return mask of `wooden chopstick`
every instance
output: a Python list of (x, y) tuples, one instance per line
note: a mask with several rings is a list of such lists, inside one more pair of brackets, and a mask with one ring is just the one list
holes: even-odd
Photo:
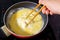
[(45, 6), (41, 7), (41, 8), (34, 16), (29, 22), (26, 26), (28, 26), (34, 19), (42, 10)]
[(30, 12), (26, 18), (28, 18), (29, 15), (33, 13), (32, 12), (36, 10), (36, 8), (37, 8), (42, 4), (37, 4), (37, 6)]

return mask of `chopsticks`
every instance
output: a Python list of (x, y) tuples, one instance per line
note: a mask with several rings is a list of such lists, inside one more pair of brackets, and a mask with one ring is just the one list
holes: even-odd
[(26, 18), (28, 18), (28, 17), (32, 12), (36, 10), (36, 8), (37, 8), (42, 4), (37, 4), (35, 8), (30, 12)]
[[(42, 6), (40, 10), (37, 12), (36, 13), (34, 16), (29, 22), (26, 26), (28, 26), (34, 19), (42, 10), (45, 6)], [(32, 12), (36, 10), (36, 8), (37, 8), (42, 4), (37, 4), (37, 6), (30, 12), (26, 18), (28, 18), (29, 15), (33, 13)]]

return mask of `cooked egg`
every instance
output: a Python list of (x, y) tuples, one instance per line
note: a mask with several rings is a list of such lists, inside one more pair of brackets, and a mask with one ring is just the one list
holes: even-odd
[(41, 15), (39, 13), (32, 22), (27, 26), (26, 26), (29, 22), (34, 16), (36, 12), (35, 10), (31, 15), (30, 14), (28, 18), (25, 18), (29, 15), (28, 14), (33, 10), (28, 8), (23, 8), (19, 10), (12, 15), (9, 22), (11, 30), (15, 33), (19, 35), (27, 36), (28, 35), (33, 35), (38, 34), (41, 30), (44, 24), (44, 22)]

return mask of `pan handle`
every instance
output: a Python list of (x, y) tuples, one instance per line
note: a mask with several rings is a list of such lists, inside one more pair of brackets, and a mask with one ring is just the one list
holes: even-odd
[(5, 25), (1, 27), (0, 30), (0, 38), (4, 38), (10, 36), (11, 35), (8, 31), (6, 25)]

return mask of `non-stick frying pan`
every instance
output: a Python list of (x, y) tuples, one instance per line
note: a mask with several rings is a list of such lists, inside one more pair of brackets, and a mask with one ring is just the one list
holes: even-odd
[[(4, 15), (3, 22), (4, 20), (4, 27), (3, 25), (0, 29), (0, 36), (1, 34), (0, 38), (1, 37), (9, 36), (10, 34), (14, 34), (12, 35), (16, 36), (20, 38), (23, 37), (27, 38), (27, 37), (32, 37), (30, 36), (25, 37), (27, 36), (23, 36), (15, 34), (12, 30), (11, 32), (11, 30), (8, 23), (9, 19), (12, 15), (13, 14), (15, 14), (13, 12), (17, 11), (19, 7), (20, 8), (28, 8), (33, 9), (37, 4), (37, 3), (26, 1), (22, 1), (24, 2), (20, 2), (13, 5), (7, 9)], [(40, 32), (41, 33), (45, 28), (48, 22), (48, 15), (46, 15), (41, 12), (42, 13), (40, 13), (43, 19), (44, 23), (44, 24)], [(41, 6), (37, 8), (36, 11), (37, 11), (43, 6)], [(31, 35), (34, 36), (36, 35)], [(12, 13), (10, 13), (11, 11)], [(2, 35), (3, 35), (4, 36), (2, 36)]]

